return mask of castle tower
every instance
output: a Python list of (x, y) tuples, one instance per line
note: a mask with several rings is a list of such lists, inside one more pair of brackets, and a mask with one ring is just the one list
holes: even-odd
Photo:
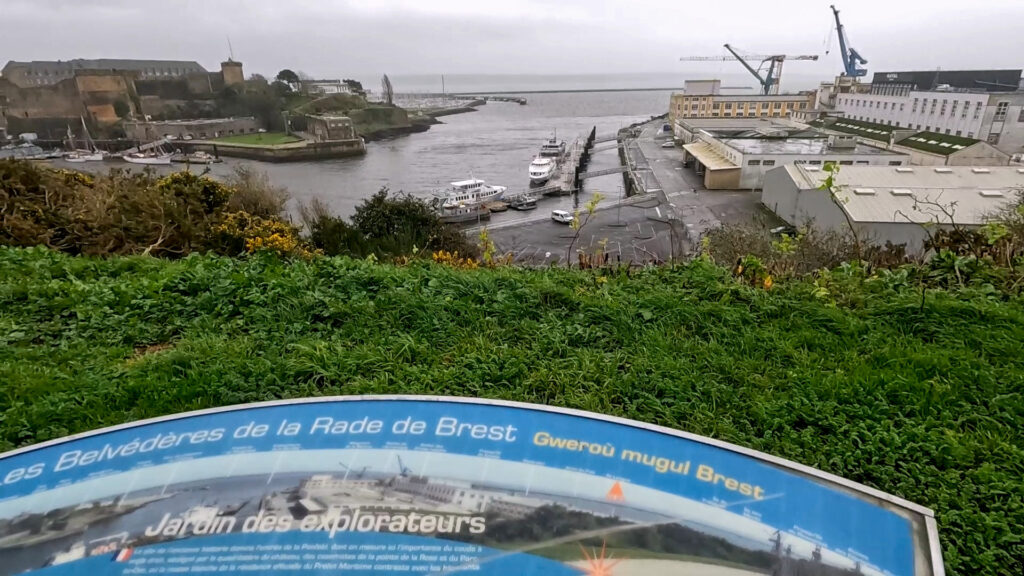
[(230, 59), (221, 63), (221, 71), (225, 87), (244, 83), (244, 76), (242, 63)]

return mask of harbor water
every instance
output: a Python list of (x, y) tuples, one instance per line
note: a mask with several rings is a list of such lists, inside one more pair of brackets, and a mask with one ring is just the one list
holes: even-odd
[[(360, 202), (382, 188), (410, 193), (425, 198), (435, 189), (447, 186), (449, 182), (474, 177), (493, 185), (507, 186), (510, 194), (529, 187), (528, 165), (546, 139), (557, 133), (557, 137), (568, 141), (585, 136), (595, 127), (599, 135), (616, 131), (620, 128), (665, 112), (669, 102), (670, 92), (662, 91), (529, 94), (526, 106), (491, 101), (474, 112), (442, 117), (443, 122), (427, 131), (368, 144), (366, 156), (332, 160), (278, 164), (232, 159), (210, 167), (213, 175), (224, 178), (238, 165), (244, 164), (266, 172), (275, 184), (287, 187), (292, 197), (288, 211), (297, 216), (299, 205), (319, 197), (337, 214), (349, 217)], [(582, 194), (542, 199), (537, 210), (523, 213), (512, 211), (494, 215), (491, 222), (548, 218), (552, 209), (572, 209), (585, 203), (595, 191), (612, 200), (618, 197), (622, 183), (621, 174), (587, 179)], [(619, 158), (614, 149), (594, 154), (590, 166), (591, 171), (619, 166)], [(110, 167), (129, 168), (128, 164), (118, 161), (70, 165), (58, 160), (55, 165), (74, 169), (105, 170)], [(183, 165), (156, 168), (160, 173), (183, 169)]]

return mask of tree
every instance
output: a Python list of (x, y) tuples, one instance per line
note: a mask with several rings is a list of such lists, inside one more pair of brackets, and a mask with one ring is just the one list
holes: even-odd
[(295, 85), (299, 83), (299, 76), (293, 71), (289, 69), (284, 69), (279, 72), (275, 78), (277, 80), (288, 84)]
[(291, 86), (287, 83), (283, 81), (279, 80), (275, 80), (271, 85), (272, 88), (275, 94), (279, 96), (284, 96), (293, 92)]
[(257, 73), (252, 73), (254, 74), (251, 74), (248, 80), (253, 81), (267, 83), (267, 79), (266, 77), (262, 75)]

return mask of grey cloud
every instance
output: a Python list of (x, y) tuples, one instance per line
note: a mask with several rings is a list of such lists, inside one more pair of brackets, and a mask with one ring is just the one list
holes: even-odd
[[(12, 59), (67, 59), (77, 57), (124, 57), (194, 59), (211, 68), (228, 56), (226, 36), (231, 38), (237, 58), (245, 63), (247, 71), (271, 74), (286, 66), (318, 76), (376, 76), (385, 71), (392, 74), (479, 73), (569, 73), (660, 72), (681, 76), (741, 72), (733, 63), (698, 65), (678, 63), (680, 54), (722, 54), (721, 45), (727, 41), (752, 52), (822, 53), (831, 22), (827, 1), (815, 0), (776, 2), (744, 0), (721, 4), (663, 0), (603, 1), (599, 0), (523, 1), (506, 0), (493, 9), (488, 3), (457, 0), (410, 1), (200, 0), (1, 0), (0, 53)], [(961, 0), (896, 2), (891, 0), (839, 0), (853, 44), (870, 59), (870, 70), (917, 68), (1019, 67), (1024, 39), (1017, 31), (1024, 15), (1024, 3), (1014, 0), (972, 2), (968, 11)], [(787, 73), (825, 78), (839, 71), (838, 50), (833, 39), (833, 53), (816, 63), (787, 63)]]

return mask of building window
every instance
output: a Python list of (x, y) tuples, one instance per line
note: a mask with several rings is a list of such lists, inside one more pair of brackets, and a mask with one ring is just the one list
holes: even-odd
[(929, 132), (931, 131), (931, 127), (926, 125), (925, 127), (925, 131)]
[(903, 162), (899, 161), (889, 161), (888, 165), (891, 166), (901, 166)]
[(1020, 113), (1018, 117), (1018, 123), (1024, 122), (1024, 108), (1022, 108)]
[(962, 131), (961, 130), (957, 130), (955, 133), (955, 136), (960, 137), (962, 133)]
[(856, 165), (869, 165), (869, 161), (856, 161)]
[(820, 165), (821, 163), (821, 161), (817, 160), (812, 160), (808, 161), (809, 166), (810, 165)]
[(945, 131), (945, 134), (948, 135), (951, 133), (951, 129), (947, 128)]
[(849, 160), (842, 160), (838, 162), (841, 165), (853, 165), (853, 161)]
[(993, 118), (994, 122), (1004, 121), (1006, 117), (1009, 104), (1010, 103), (1006, 101), (1002, 101), (997, 104), (995, 115)]
[(917, 130), (921, 130), (921, 124), (917, 124), (916, 127)]
[(988, 140), (989, 143), (995, 145), (999, 143), (1000, 138), (1000, 134), (998, 133), (993, 133), (989, 135)]
[(759, 160), (749, 160), (747, 163), (748, 166), (757, 166), (761, 165), (761, 161)]
[(775, 164), (775, 160), (764, 160), (763, 163), (764, 166), (774, 166)]
[(974, 133), (972, 132), (968, 132), (968, 138), (974, 138)]
[(957, 109), (959, 102), (955, 100), (954, 99), (951, 109), (950, 114), (951, 116), (955, 116), (957, 111)]
[(912, 107), (912, 113), (916, 113), (918, 109), (918, 105), (919, 99), (915, 97)]
[(899, 107), (899, 111), (902, 112), (904, 111), (905, 104), (904, 103), (900, 103)]
[(934, 115), (936, 110), (937, 104), (937, 100), (932, 100), (930, 105), (929, 114), (930, 114)]

